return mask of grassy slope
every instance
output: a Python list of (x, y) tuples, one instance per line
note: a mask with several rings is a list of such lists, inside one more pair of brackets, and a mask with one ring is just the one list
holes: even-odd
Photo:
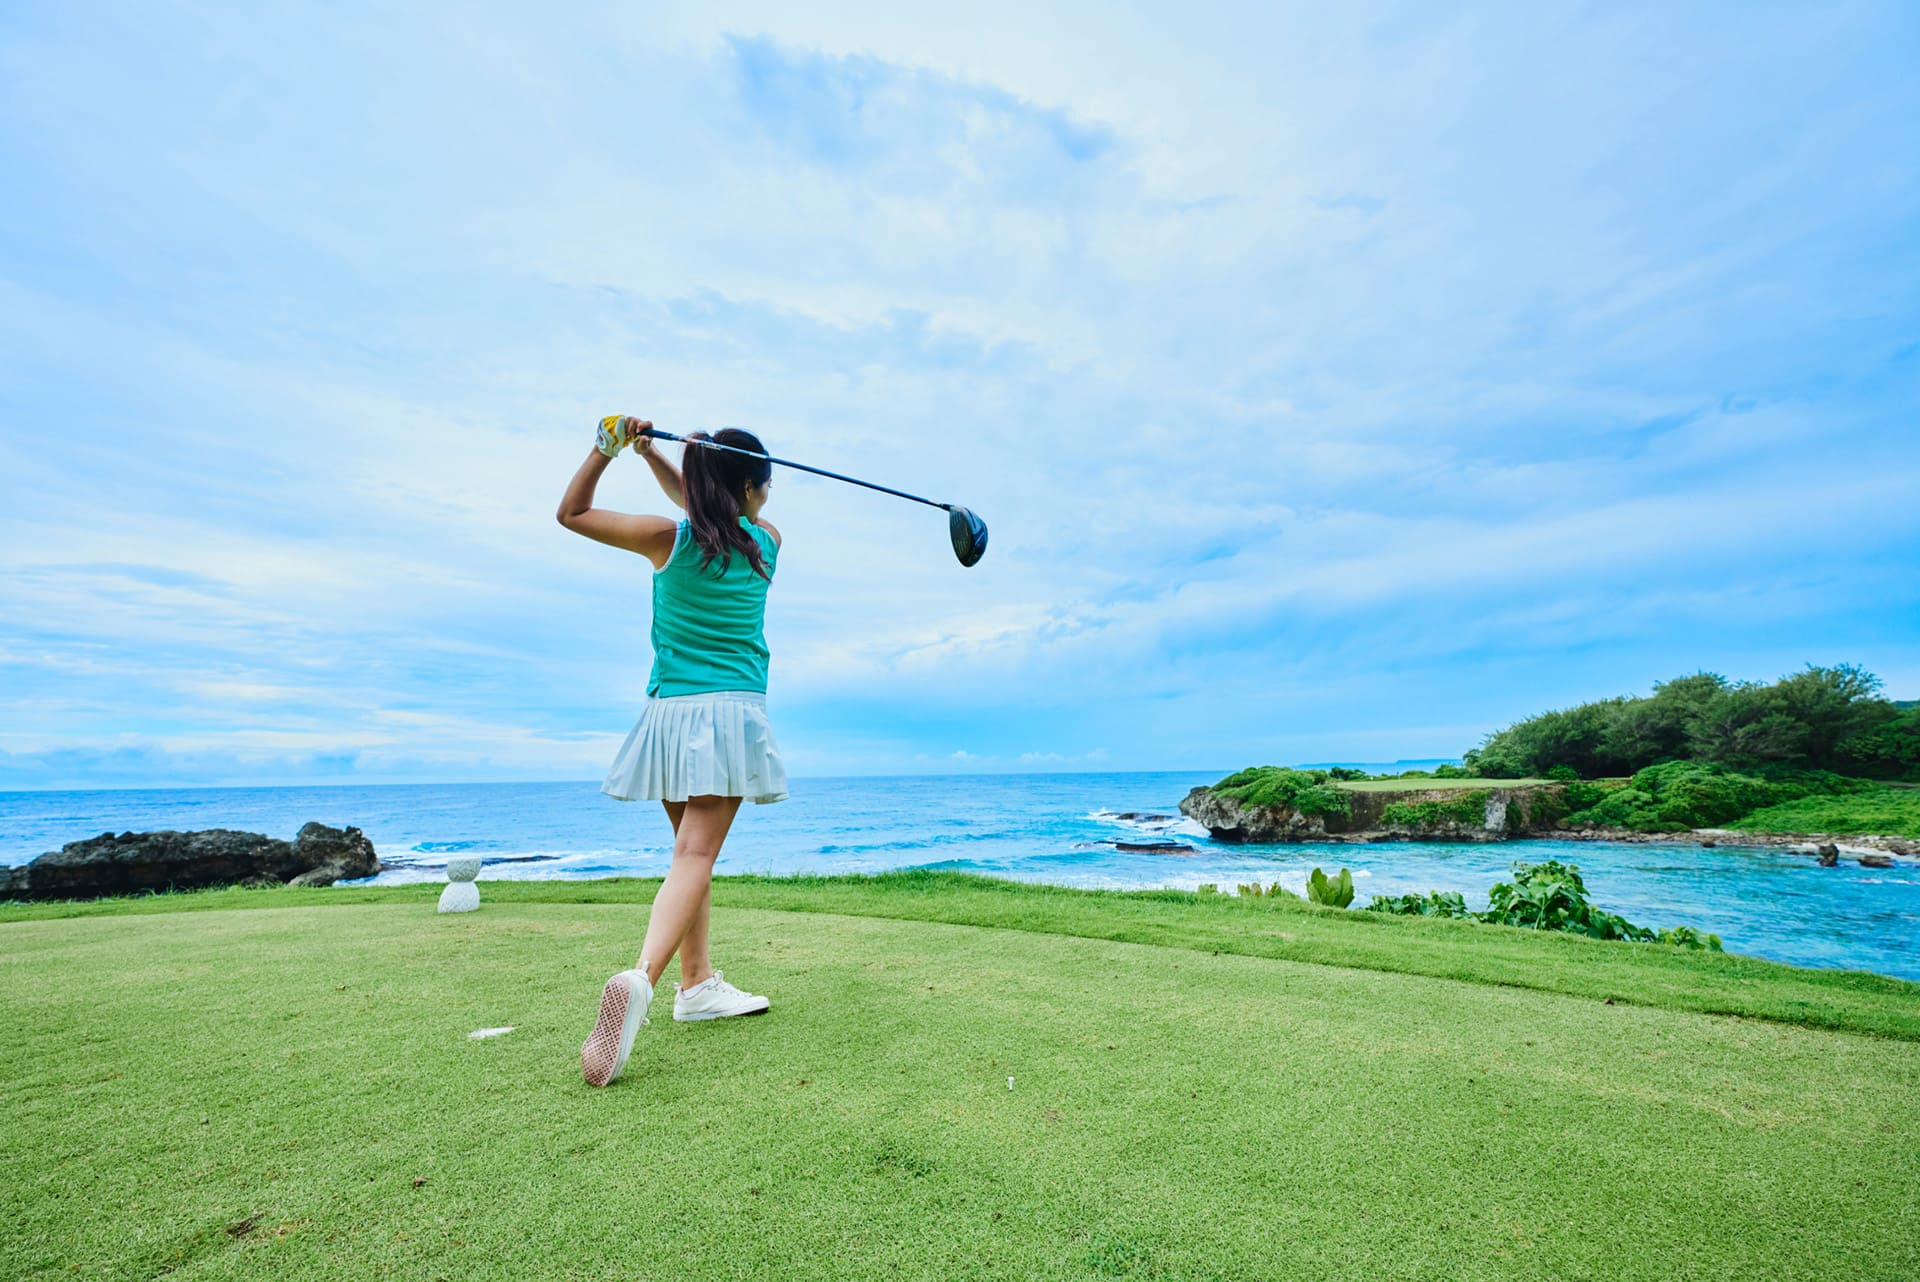
[[(868, 876), (790, 877), (729, 876), (715, 879), (714, 902), (719, 905), (924, 920), (1293, 960), (1486, 983), (1704, 1013), (1731, 1014), (1920, 1041), (1920, 985), (1863, 972), (1803, 969), (1737, 955), (1709, 954), (1656, 945), (1627, 945), (1472, 923), (1320, 908), (1294, 899), (1203, 896), (1181, 891), (1092, 891), (1009, 882), (957, 873), (917, 870)], [(84, 903), (0, 904), (0, 924), (57, 917), (404, 902), (431, 906), (439, 886), (214, 891)], [(487, 882), (487, 902), (645, 904), (659, 885), (655, 879), (612, 878), (582, 882)]]
[(1808, 797), (1755, 811), (1729, 825), (1731, 829), (1770, 833), (1869, 834), (1920, 838), (1920, 788), (1882, 786), (1856, 794)]
[[(479, 915), (432, 914), (435, 887), (182, 896), (107, 906), (41, 906), (0, 915), (0, 1100), (9, 1123), (0, 1153), (0, 1276), (359, 1277), (1200, 1278), (1897, 1278), (1918, 1272), (1920, 1057), (1911, 1041), (1919, 987), (1621, 945), (1169, 895), (1087, 895), (909, 874), (892, 878), (719, 883), (715, 953), (734, 978), (776, 999), (769, 1018), (648, 1029), (626, 1080), (602, 1093), (579, 1083), (576, 1054), (604, 974), (631, 959), (652, 883), (488, 883)], [(1644, 1006), (1265, 956), (1279, 948), (1297, 956), (1427, 965), (1446, 953), (1523, 983), (1598, 975), (1639, 986)], [(1711, 989), (1733, 974), (1757, 1006), (1805, 1002), (1891, 1038), (1692, 1014), (1685, 976)], [(470, 1029), (507, 1023), (519, 1030), (498, 1041), (467, 1041)], [(918, 919), (987, 919), (1014, 930)]]

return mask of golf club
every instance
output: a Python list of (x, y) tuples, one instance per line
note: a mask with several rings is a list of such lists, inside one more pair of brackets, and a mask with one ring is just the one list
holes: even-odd
[(808, 465), (729, 446), (710, 440), (696, 440), (656, 429), (646, 429), (639, 434), (652, 438), (766, 459), (772, 463), (853, 484), (941, 509), (949, 513), (950, 536), (955, 554), (962, 566), (971, 567), (981, 559), (988, 543), (988, 531), (984, 522), (969, 510), (957, 505), (936, 502), (889, 487), (857, 479)]

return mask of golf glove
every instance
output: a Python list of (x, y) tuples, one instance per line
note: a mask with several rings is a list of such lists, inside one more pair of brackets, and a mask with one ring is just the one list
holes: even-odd
[(609, 459), (616, 457), (623, 449), (637, 438), (636, 428), (639, 421), (631, 416), (621, 415), (612, 415), (602, 418), (597, 429), (596, 448)]

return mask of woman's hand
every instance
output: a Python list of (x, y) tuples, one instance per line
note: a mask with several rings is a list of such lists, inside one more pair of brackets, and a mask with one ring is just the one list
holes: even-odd
[(654, 443), (651, 437), (641, 435), (642, 430), (649, 431), (654, 427), (650, 421), (627, 415), (614, 415), (601, 419), (596, 438), (596, 450), (609, 459), (615, 458), (622, 449), (631, 444), (642, 454), (650, 454)]

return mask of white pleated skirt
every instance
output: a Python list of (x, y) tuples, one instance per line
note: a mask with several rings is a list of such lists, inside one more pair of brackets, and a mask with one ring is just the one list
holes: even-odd
[(649, 698), (601, 785), (601, 792), (621, 800), (659, 800), (680, 802), (699, 795), (737, 796), (754, 803), (778, 802), (788, 797), (786, 774), (765, 708), (765, 695), (759, 691), (727, 691)]

